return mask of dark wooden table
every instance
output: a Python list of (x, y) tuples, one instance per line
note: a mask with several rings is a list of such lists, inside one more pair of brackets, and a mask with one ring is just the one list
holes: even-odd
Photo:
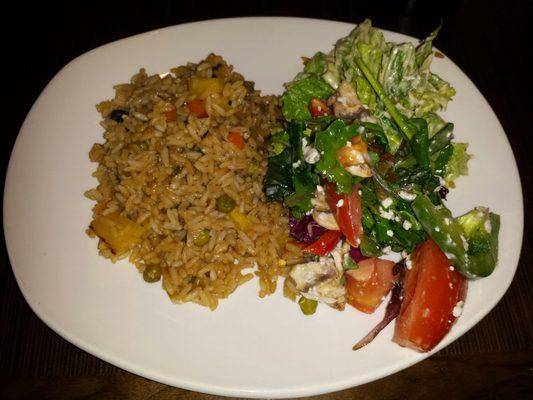
[[(533, 66), (528, 62), (532, 55), (531, 34), (527, 25), (533, 14), (531, 5), (526, 1), (442, 1), (433, 9), (425, 2), (413, 0), (404, 1), (340, 2), (329, 0), (316, 5), (298, 1), (286, 4), (248, 2), (244, 4), (220, 1), (208, 7), (201, 7), (199, 2), (157, 1), (142, 6), (113, 2), (74, 7), (74, 2), (63, 5), (37, 5), (19, 2), (11, 12), (2, 15), (3, 63), (8, 68), (2, 78), (3, 116), (2, 176), (4, 176), (12, 146), (24, 117), (42, 89), (58, 70), (74, 57), (107, 42), (156, 28), (192, 21), (214, 18), (257, 15), (301, 16), (355, 22), (369, 16), (376, 26), (422, 38), (443, 20), (443, 27), (436, 45), (448, 54), (470, 77), (488, 100), (502, 123), (513, 148), (521, 173), (525, 205), (531, 207), (533, 194), (531, 152), (531, 87)], [(378, 381), (347, 390), (317, 397), (321, 399), (411, 399), (444, 398), (454, 399), (533, 398), (533, 258), (531, 238), (533, 234), (533, 213), (526, 208), (524, 240), (517, 274), (508, 292), (494, 310), (467, 334), (434, 356), (408, 369)], [(0, 303), (0, 399), (190, 399), (194, 398), (213, 399), (217, 397), (177, 389), (127, 373), (88, 354), (65, 341), (42, 323), (28, 307), (15, 282), (4, 244), (1, 239)]]

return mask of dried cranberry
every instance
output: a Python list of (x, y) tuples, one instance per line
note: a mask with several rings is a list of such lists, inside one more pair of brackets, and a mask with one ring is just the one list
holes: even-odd
[(119, 123), (122, 123), (123, 121), (123, 116), (128, 114), (128, 111), (123, 110), (119, 109), (114, 109), (110, 114), (109, 118)]

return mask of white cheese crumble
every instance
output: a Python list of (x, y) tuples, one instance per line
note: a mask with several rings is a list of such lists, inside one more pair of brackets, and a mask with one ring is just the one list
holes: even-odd
[(446, 218), (445, 216), (444, 221), (446, 225), (450, 225), (451, 224), (451, 220), (447, 217)]
[(360, 126), (357, 128), (357, 132), (360, 134), (364, 133), (365, 129), (364, 126)]
[(387, 209), (392, 205), (393, 201), (390, 197), (388, 197), (381, 201), (382, 206), (386, 209)]
[(405, 230), (409, 230), (412, 226), (412, 225), (409, 221), (405, 220), (402, 225), (403, 229)]
[(307, 145), (307, 141), (305, 137), (302, 140), (302, 151), (303, 157), (306, 162), (310, 164), (314, 164), (318, 162), (320, 159), (320, 153), (312, 146)]
[(324, 193), (324, 189), (321, 185), (317, 185), (316, 189), (317, 193), (323, 194)]
[(379, 211), (381, 217), (388, 220), (392, 220), (393, 219), (395, 215), (393, 211), (389, 211), (385, 210), (384, 209), (380, 207)]
[(449, 266), (449, 270), (452, 271), (456, 270), (455, 269), (453, 266)]
[(304, 153), (304, 159), (307, 163), (312, 164), (316, 164), (320, 159), (320, 155), (318, 151), (315, 148), (311, 147), (310, 147), (308, 151)]
[(298, 160), (298, 161), (292, 164), (293, 169), (294, 168), (298, 168), (301, 164), (301, 160)]
[(453, 310), (452, 315), (456, 318), (460, 317), (462, 313), (464, 304), (464, 301), (459, 301), (455, 306)]
[(435, 227), (435, 232), (440, 232), (440, 228), (439, 227)]
[(406, 191), (402, 190), (399, 192), (399, 196), (403, 199), (408, 201), (412, 201), (413, 200), (416, 198), (416, 194), (410, 193)]
[(391, 247), (389, 246), (386, 247), (382, 249), (383, 254), (389, 254), (391, 251)]
[(391, 230), (387, 230), (386, 233), (389, 237), (393, 237), (394, 236), (394, 232)]
[(344, 201), (343, 199), (339, 199), (337, 203), (336, 202), (336, 207), (342, 207), (344, 205)]
[(411, 270), (413, 265), (412, 262), (411, 258), (408, 256), (405, 261), (405, 263), (406, 269)]

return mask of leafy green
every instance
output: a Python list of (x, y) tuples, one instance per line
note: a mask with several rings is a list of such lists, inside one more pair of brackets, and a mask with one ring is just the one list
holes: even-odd
[(319, 182), (317, 176), (312, 171), (311, 166), (304, 161), (302, 151), (301, 143), (306, 127), (305, 123), (298, 121), (295, 121), (286, 123), (286, 130), (279, 132), (271, 140), (287, 145), (279, 154), (269, 158), (268, 168), (264, 179), (263, 188), (266, 197), (270, 200), (284, 202), (286, 206), (290, 208), (295, 217), (299, 218), (312, 209), (311, 198)]
[(284, 130), (279, 130), (271, 135), (270, 139), (270, 143), (274, 152), (275, 156), (281, 153), (290, 143), (289, 134)]
[[(408, 117), (419, 116), (445, 108), (455, 92), (449, 84), (430, 71), (430, 67), (433, 57), (432, 44), (438, 33), (439, 27), (416, 48), (412, 43), (401, 43), (397, 44), (386, 41), (381, 31), (373, 27), (368, 19), (361, 23), (347, 36), (339, 40), (332, 51), (321, 59), (326, 60), (326, 68), (321, 77), (335, 89), (342, 80), (350, 82), (354, 88), (358, 97), (378, 117), (384, 115), (385, 105), (379, 102), (375, 94), (355, 60), (359, 58), (365, 63), (370, 72), (383, 87), (384, 91), (394, 104), (402, 110)], [(430, 129), (430, 135), (434, 132)]]
[(429, 138), (432, 138), (435, 134), (441, 130), (446, 126), (446, 122), (434, 112), (431, 112), (421, 116), (427, 123), (428, 127), (428, 132)]
[[(409, 203), (399, 198), (392, 199), (391, 204), (385, 209), (377, 195), (376, 183), (371, 180), (366, 180), (361, 183), (362, 197), (362, 220), (365, 233), (361, 242), (361, 250), (364, 255), (371, 256), (380, 256), (383, 248), (390, 246), (393, 251), (400, 251), (404, 250), (411, 251), (416, 245), (424, 240), (425, 234), (416, 220), (413, 212), (410, 207)], [(407, 220), (408, 224), (404, 225)]]
[(468, 244), (468, 253), (470, 261), (470, 272), (476, 276), (483, 277), (490, 275), (494, 269), (496, 265), (498, 257), (498, 236), (500, 224), (500, 219), (499, 215), (492, 213), (485, 207), (477, 207), (471, 211), (456, 219), (457, 223), (461, 226)]
[(292, 157), (290, 148), (285, 148), (281, 153), (269, 158), (268, 163), (267, 172), (264, 179), (263, 188), (266, 197), (270, 200), (282, 202), (293, 190), (292, 173)]
[(361, 239), (360, 250), (362, 254), (368, 257), (378, 257), (382, 255), (382, 251), (381, 248), (374, 237), (367, 235), (363, 235)]
[(415, 133), (410, 142), (413, 154), (420, 168), (425, 169), (429, 169), (429, 139), (428, 134), (427, 123), (424, 119), (420, 118), (414, 118), (409, 121), (409, 125), (413, 126)]
[(455, 186), (454, 182), (456, 178), (462, 175), (468, 175), (468, 162), (471, 156), (467, 153), (468, 143), (453, 143), (453, 152), (445, 168), (445, 173), (444, 178), (446, 186), (453, 187)]
[(430, 62), (433, 55), (432, 49), (433, 41), (437, 36), (442, 26), (438, 26), (417, 48), (415, 57), (416, 63), (419, 67), (426, 63)]
[(420, 195), (412, 202), (411, 206), (418, 220), (424, 228), (427, 233), (439, 246), (446, 255), (452, 264), (464, 275), (468, 277), (473, 277), (469, 270), (469, 259), (462, 237), (463, 232), (459, 224), (453, 218), (450, 211), (442, 205), (435, 206), (427, 196)]
[(368, 145), (376, 145), (380, 146), (385, 149), (390, 148), (388, 139), (386, 135), (382, 129), (378, 124), (367, 122), (362, 123), (364, 130), (362, 134), (365, 140)]
[(316, 163), (316, 171), (323, 177), (329, 181), (337, 184), (337, 191), (345, 193), (350, 193), (355, 182), (354, 178), (342, 167), (337, 159), (336, 154), (341, 147), (345, 146), (348, 141), (358, 134), (358, 124), (347, 125), (343, 120), (335, 120), (328, 128), (323, 131), (316, 133), (315, 140), (315, 147), (319, 152), (321, 156), (320, 160)]
[(306, 73), (315, 74), (320, 74), (324, 72), (326, 68), (326, 62), (325, 58), (326, 56), (325, 54), (321, 52), (317, 52), (306, 64), (304, 68), (304, 72)]
[(350, 270), (357, 269), (358, 267), (358, 265), (356, 261), (348, 254), (347, 255), (345, 258), (343, 268), (346, 270)]
[(386, 93), (392, 100), (408, 109), (410, 106), (408, 94), (420, 78), (417, 73), (417, 66), (415, 62), (415, 50), (413, 45), (409, 43), (405, 43), (394, 46), (390, 54), (388, 63), (384, 65), (380, 80)]
[(310, 75), (298, 81), (289, 84), (287, 89), (281, 98), (282, 108), (283, 115), (287, 121), (296, 120), (308, 120), (312, 118), (308, 106), (310, 101), (315, 98), (322, 99), (326, 98), (333, 94), (334, 90), (330, 85), (320, 78), (314, 75)]
[(383, 116), (378, 118), (378, 122), (382, 129), (387, 139), (388, 143), (388, 147), (387, 149), (389, 153), (394, 154), (397, 152), (402, 142), (403, 138), (402, 134), (398, 131), (397, 126), (393, 124), (391, 120)]

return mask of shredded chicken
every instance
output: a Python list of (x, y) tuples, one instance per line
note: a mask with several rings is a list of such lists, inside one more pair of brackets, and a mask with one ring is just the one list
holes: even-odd
[(366, 122), (370, 122), (374, 123), (377, 122), (376, 118), (372, 116), (367, 108), (362, 103), (358, 97), (354, 89), (350, 83), (346, 81), (341, 81), (335, 94), (329, 98), (327, 104), (333, 108), (334, 115), (338, 118), (353, 120), (358, 119)]
[(332, 230), (340, 230), (340, 229), (334, 217), (332, 212), (325, 212), (319, 211), (315, 209), (312, 214), (314, 220), (321, 226), (327, 229)]
[(290, 277), (294, 280), (296, 288), (304, 297), (325, 303), (334, 308), (340, 310), (344, 309), (346, 302), (346, 292), (345, 288), (340, 282), (342, 275), (332, 258), (321, 258), (320, 261), (316, 261), (295, 265), (290, 272)]

